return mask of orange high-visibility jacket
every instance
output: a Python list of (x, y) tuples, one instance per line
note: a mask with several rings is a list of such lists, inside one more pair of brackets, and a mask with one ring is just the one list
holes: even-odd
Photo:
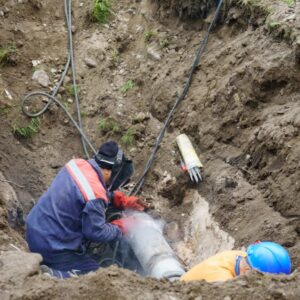
[(236, 258), (239, 256), (246, 257), (246, 252), (242, 251), (237, 251), (231, 250), (233, 251), (225, 251), (217, 254), (203, 261), (195, 266), (181, 277), (181, 281), (187, 281), (204, 280), (208, 282), (221, 281), (225, 281), (229, 279), (233, 279), (236, 275), (235, 274), (235, 270)]

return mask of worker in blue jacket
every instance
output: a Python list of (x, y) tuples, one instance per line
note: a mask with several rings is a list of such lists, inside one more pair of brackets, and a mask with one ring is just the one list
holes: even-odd
[(54, 277), (67, 278), (74, 274), (78, 275), (97, 270), (100, 266), (95, 260), (86, 253), (86, 244), (90, 242), (97, 243), (104, 243), (119, 240), (126, 231), (126, 218), (107, 223), (105, 217), (106, 208), (111, 205), (119, 209), (131, 208), (142, 211), (147, 205), (136, 197), (129, 197), (116, 190), (127, 182), (133, 173), (133, 166), (132, 161), (128, 160), (115, 142), (109, 141), (102, 145), (93, 160), (73, 159), (62, 168), (49, 187), (29, 213), (26, 222), (26, 239), (32, 252), (40, 253), (43, 258), (43, 265), (47, 265), (47, 269)]

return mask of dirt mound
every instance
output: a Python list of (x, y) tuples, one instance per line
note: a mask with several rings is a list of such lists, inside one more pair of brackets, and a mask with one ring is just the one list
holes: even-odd
[[(203, 282), (184, 284), (179, 282), (173, 283), (163, 280), (157, 280), (138, 276), (134, 273), (114, 267), (100, 270), (78, 278), (74, 278), (67, 280), (50, 279), (44, 275), (38, 275), (38, 265), (41, 259), (39, 255), (20, 252), (8, 252), (0, 254), (0, 287), (3, 292), (4, 299), (60, 299), (64, 298), (69, 299), (93, 299), (97, 298), (106, 299), (110, 298), (119, 299), (214, 299), (290, 299), (298, 299), (299, 291), (299, 275), (295, 275), (288, 278), (273, 277), (269, 276), (265, 278), (260, 274), (252, 274), (224, 284), (210, 284)], [(10, 272), (16, 267), (19, 272)]]
[(181, 1), (173, 0), (156, 0), (156, 2), (160, 8), (161, 13), (167, 13), (165, 12), (171, 11), (175, 12), (179, 17), (184, 19), (191, 18), (193, 19), (200, 18), (202, 19), (207, 17), (208, 14), (211, 10), (217, 3), (219, 1), (211, 0), (202, 0), (198, 1), (194, 0)]
[[(273, 240), (286, 246), (292, 255), (294, 270), (300, 266), (299, 169), (299, 82), (299, 5), (289, 6), (281, 1), (264, 1), (254, 7), (248, 0), (246, 6), (232, 6), (211, 35), (207, 50), (197, 69), (188, 95), (177, 111), (161, 145), (155, 164), (146, 181), (141, 194), (170, 225), (174, 232), (169, 235), (169, 242), (176, 250), (179, 242), (195, 256), (194, 250), (184, 238), (184, 228), (193, 223), (190, 218), (198, 216), (196, 202), (209, 206), (204, 212), (213, 218), (209, 223), (230, 235), (230, 245), (240, 248), (257, 239)], [(77, 73), (84, 127), (93, 144), (98, 145), (109, 138), (119, 141), (136, 163), (137, 175), (143, 170), (163, 121), (181, 90), (207, 23), (201, 19), (182, 22), (173, 14), (174, 8), (182, 18), (204, 16), (214, 6), (214, 1), (147, 1), (135, 2), (123, 0), (115, 3), (113, 16), (106, 25), (91, 24), (88, 17), (90, 6), (77, 2), (73, 4), (73, 30)], [(0, 47), (13, 46), (8, 60), (1, 65), (0, 84), (1, 99), (0, 104), (0, 167), (3, 174), (0, 178), (0, 246), (1, 250), (12, 250), (11, 244), (22, 248), (22, 241), (11, 225), (23, 234), (22, 220), (58, 171), (70, 158), (83, 156), (78, 134), (70, 122), (56, 105), (51, 105), (49, 111), (39, 118), (36, 134), (22, 139), (15, 131), (31, 123), (22, 115), (19, 105), (21, 96), (35, 89), (51, 90), (62, 73), (66, 58), (67, 39), (64, 24), (63, 4), (59, 1), (0, 1)], [(130, 272), (114, 268), (100, 271), (80, 278), (63, 281), (49, 280), (38, 274), (37, 266), (39, 259), (28, 254), (3, 252), (1, 256), (0, 272), (12, 271), (8, 277), (1, 276), (1, 288), (6, 291), (6, 297), (16, 299), (113, 297), (117, 299), (165, 299), (267, 299), (296, 299), (299, 294), (299, 272), (289, 277), (272, 277), (255, 274), (222, 284), (211, 285), (203, 283), (185, 284), (142, 278)], [(191, 184), (188, 177), (182, 173), (175, 138), (179, 133), (186, 133), (191, 139), (204, 165), (204, 182), (197, 186)], [(70, 113), (75, 113), (69, 73), (58, 95)], [(49, 76), (49, 87), (42, 87), (31, 77), (36, 70), (43, 70)], [(8, 262), (14, 260), (19, 262), (20, 274)], [(19, 282), (12, 280), (14, 271), (22, 278)], [(29, 264), (22, 272), (22, 260), (28, 259)], [(218, 252), (221, 246), (217, 242), (214, 251)], [(266, 20), (266, 7), (271, 13)]]

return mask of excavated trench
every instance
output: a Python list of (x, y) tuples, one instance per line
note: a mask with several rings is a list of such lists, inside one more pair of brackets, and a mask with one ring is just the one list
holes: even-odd
[[(82, 277), (63, 281), (45, 279), (38, 271), (39, 257), (26, 253), (24, 238), (24, 218), (58, 171), (70, 158), (83, 156), (77, 132), (61, 111), (54, 105), (41, 117), (37, 135), (27, 139), (18, 138), (11, 129), (26, 125), (29, 121), (20, 113), (19, 100), (22, 95), (36, 89), (48, 90), (58, 80), (65, 62), (67, 44), (62, 3), (57, 0), (49, 2), (32, 1), (0, 1), (0, 12), (0, 46), (14, 44), (16, 48), (5, 65), (0, 66), (0, 120), (1, 124), (0, 157), (0, 287), (5, 299), (81, 298), (153, 299), (296, 299), (299, 295), (300, 238), (299, 199), (300, 112), (299, 39), (299, 3), (289, 6), (281, 1), (264, 1), (262, 6), (241, 5), (236, 1), (227, 1), (219, 20), (211, 35), (206, 51), (194, 75), (188, 96), (179, 107), (160, 147), (154, 166), (147, 177), (141, 195), (153, 208), (152, 213), (165, 220), (164, 236), (186, 268), (222, 250), (241, 249), (256, 240), (273, 240), (287, 247), (293, 259), (293, 275), (276, 277), (251, 274), (223, 284), (207, 284), (203, 282), (186, 284), (143, 278), (128, 271), (112, 267)], [(197, 48), (212, 17), (215, 1), (133, 1), (122, 0), (115, 4), (113, 18), (105, 25), (93, 24), (88, 18), (90, 7), (77, 1), (73, 3), (74, 45), (84, 127), (93, 144), (97, 145), (109, 138), (124, 143), (124, 136), (129, 129), (133, 131), (134, 143), (123, 146), (136, 163), (136, 174), (141, 174), (166, 115), (181, 91)], [(191, 184), (188, 176), (181, 171), (179, 155), (175, 140), (180, 133), (186, 133), (190, 138), (204, 166), (203, 171), (204, 181), (198, 185)], [(58, 96), (67, 104), (69, 112), (76, 113), (69, 91), (70, 77), (69, 73)], [(50, 87), (43, 88), (31, 78), (36, 68), (45, 70), (49, 77)], [(110, 120), (118, 130), (103, 126), (103, 120)], [(132, 88), (124, 90), (124, 85), (130, 80), (134, 83)], [(87, 58), (95, 62), (94, 68), (86, 65)]]
[(219, 223), (214, 220), (209, 210), (209, 204), (197, 191), (187, 193), (184, 201), (188, 201), (193, 203), (193, 207), (189, 217), (183, 229), (183, 233), (184, 239), (178, 242), (175, 249), (178, 255), (185, 263), (188, 269), (189, 268), (201, 261), (219, 252), (233, 249), (235, 241), (233, 237), (223, 230), (220, 227)]

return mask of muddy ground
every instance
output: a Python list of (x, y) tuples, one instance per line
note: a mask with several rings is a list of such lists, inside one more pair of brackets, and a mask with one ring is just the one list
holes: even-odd
[[(300, 141), (299, 137), (300, 117), (300, 5), (298, 0), (290, 6), (283, 1), (262, 1), (254, 6), (236, 1), (227, 1), (217, 25), (212, 33), (204, 56), (197, 69), (188, 95), (177, 111), (161, 145), (155, 164), (148, 176), (141, 194), (173, 229), (166, 232), (166, 237), (187, 267), (225, 248), (241, 248), (256, 240), (272, 240), (283, 244), (292, 255), (294, 274), (287, 277), (272, 277), (255, 274), (222, 284), (193, 283), (183, 284), (142, 278), (128, 271), (112, 268), (67, 281), (49, 280), (38, 274), (39, 258), (16, 250), (15, 246), (26, 251), (24, 239), (24, 218), (60, 168), (72, 157), (84, 157), (79, 135), (61, 110), (55, 104), (41, 117), (37, 134), (30, 138), (20, 138), (13, 133), (13, 128), (24, 126), (30, 122), (21, 112), (20, 100), (23, 95), (34, 90), (50, 90), (61, 73), (66, 62), (67, 36), (64, 21), (63, 3), (57, 0), (49, 1), (31, 0), (13, 1), (0, 0), (0, 46), (14, 45), (15, 50), (0, 68), (0, 172), (0, 209), (1, 289), (5, 299), (80, 298), (159, 299), (298, 299), (300, 278), (297, 269), (300, 265), (300, 198)], [(110, 20), (106, 25), (91, 23), (89, 16), (91, 2), (73, 1), (73, 33), (77, 73), (84, 127), (93, 144), (97, 145), (110, 138), (123, 143), (127, 129), (134, 131), (134, 142), (123, 146), (135, 161), (137, 177), (142, 172), (166, 116), (183, 87), (196, 50), (212, 17), (214, 1), (122, 1), (115, 2)], [(179, 133), (186, 133), (191, 139), (204, 165), (203, 172), (204, 182), (197, 186), (191, 184), (188, 177), (181, 171), (175, 139)], [(76, 112), (70, 91), (70, 73), (59, 92), (59, 96), (72, 114)], [(199, 205), (206, 206), (212, 221), (204, 224), (203, 236), (196, 231)], [(31, 78), (37, 69), (46, 70), (51, 82), (48, 88), (44, 88)], [(208, 238), (207, 245), (200, 244), (212, 229), (216, 232), (222, 231), (223, 242)], [(130, 79), (134, 86), (125, 91), (124, 86)], [(119, 129), (115, 130), (104, 122), (108, 119)], [(94, 67), (87, 67), (86, 60), (94, 60)]]

